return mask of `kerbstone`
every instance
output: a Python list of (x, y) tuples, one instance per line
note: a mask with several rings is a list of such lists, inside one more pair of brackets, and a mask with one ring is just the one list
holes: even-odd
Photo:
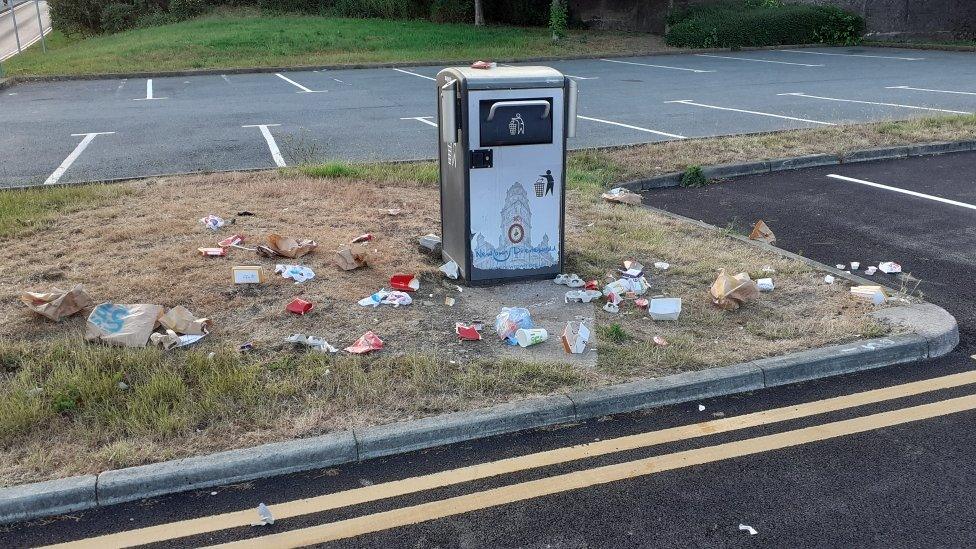
[(0, 523), (5, 523), (93, 508), (97, 505), (96, 494), (97, 475), (83, 475), (68, 478), (29, 484), (0, 489)]

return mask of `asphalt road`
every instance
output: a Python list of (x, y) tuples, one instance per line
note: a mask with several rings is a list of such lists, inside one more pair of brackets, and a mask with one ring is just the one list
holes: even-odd
[[(433, 158), (435, 154), (435, 96), (431, 79), (441, 67), (319, 71), (120, 80), (71, 81), (21, 84), (0, 93), (0, 186), (79, 182), (158, 174), (270, 167), (331, 159), (370, 161)], [(976, 111), (976, 59), (970, 53), (876, 48), (818, 48), (793, 51), (732, 52), (713, 55), (674, 55), (606, 60), (575, 60), (547, 63), (578, 79), (581, 94), (579, 136), (570, 143), (575, 148), (631, 144), (671, 139), (757, 132)], [(259, 125), (268, 124), (268, 134), (281, 152), (281, 162), (276, 162)]]
[[(509, 548), (728, 547), (955, 547), (976, 545), (975, 411), (965, 410), (898, 425), (880, 424), (863, 432), (722, 459), (719, 444), (739, 442), (752, 448), (765, 436), (799, 437), (806, 426), (824, 434), (840, 421), (929, 404), (940, 408), (952, 399), (976, 395), (976, 385), (970, 384), (799, 418), (727, 432), (593, 457), (280, 520), (268, 527), (241, 527), (159, 542), (155, 546), (198, 546), (288, 532), (308, 542), (306, 528), (342, 526), (341, 520), (360, 516), (372, 532), (322, 545), (326, 547)], [(972, 198), (975, 153), (807, 170), (746, 178), (701, 189), (670, 189), (648, 193), (646, 202), (722, 226), (734, 221), (741, 229), (761, 215), (779, 235), (779, 245), (825, 262), (899, 260), (907, 270), (922, 276), (926, 296), (958, 316), (964, 340), (958, 350), (941, 359), (669, 407), (553, 429), (504, 436), (358, 464), (148, 500), (0, 529), (0, 545), (14, 547), (84, 539), (99, 535), (188, 519), (348, 490), (573, 445), (784, 407), (973, 370), (973, 305), (972, 209), (825, 177), (829, 172), (962, 201)], [(397, 510), (454, 497), (484, 503), (492, 488), (543, 479), (543, 486), (561, 488), (560, 474), (579, 472), (585, 481), (599, 474), (597, 467), (698, 449), (685, 457), (693, 461), (705, 453), (721, 459), (521, 500), (468, 512), (425, 521), (425, 507), (412, 507), (404, 526), (391, 525)], [(167, 536), (182, 533), (180, 524), (165, 527)], [(886, 284), (901, 285), (900, 279), (875, 276)], [(740, 529), (740, 523), (756, 529), (754, 536)], [(531, 485), (518, 486), (516, 493), (526, 495)], [(256, 542), (269, 548), (271, 537)]]
[[(46, 1), (40, 3), (36, 8), (33, 1), (25, 1), (17, 4), (16, 11), (12, 15), (9, 10), (0, 12), (0, 62), (8, 59), (18, 53), (18, 33), (21, 48), (25, 49), (40, 40), (40, 27), (38, 23), (38, 7), (40, 7), (41, 18), (46, 35), (51, 29), (51, 25), (48, 6)], [(13, 23), (15, 15), (17, 24), (16, 34)]]

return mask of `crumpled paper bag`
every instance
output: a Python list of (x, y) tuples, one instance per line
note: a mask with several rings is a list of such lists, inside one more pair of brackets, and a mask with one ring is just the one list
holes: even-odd
[(93, 301), (85, 291), (82, 284), (78, 284), (70, 291), (54, 288), (49, 292), (24, 292), (20, 297), (21, 301), (34, 312), (52, 320), (59, 321), (93, 305)]
[(762, 219), (757, 221), (748, 237), (750, 239), (764, 242), (770, 244), (775, 243), (776, 239), (775, 235)]
[(183, 306), (176, 306), (165, 313), (158, 321), (162, 326), (179, 334), (202, 335), (209, 333), (212, 323), (211, 319), (205, 318), (197, 318), (193, 313)]
[(752, 281), (747, 273), (743, 272), (733, 276), (729, 276), (724, 269), (720, 269), (716, 279), (710, 289), (710, 293), (713, 303), (721, 308), (728, 310), (735, 310), (745, 303), (756, 299), (759, 295), (759, 290), (754, 281)]
[(367, 265), (367, 254), (363, 251), (353, 251), (347, 248), (343, 248), (336, 251), (335, 260), (336, 265), (342, 269), (347, 271), (356, 269)]
[(269, 246), (265, 247), (263, 246), (259, 247), (259, 253), (265, 252), (269, 249), (275, 254), (282, 257), (293, 258), (297, 258), (302, 257), (310, 253), (317, 248), (316, 242), (309, 240), (298, 240), (294, 238), (275, 234), (268, 235)]
[(631, 205), (640, 205), (642, 201), (641, 195), (633, 192), (627, 189), (617, 187), (619, 188), (614, 188), (602, 194), (601, 197), (606, 201), (626, 204)]
[(86, 339), (90, 341), (99, 341), (110, 344), (128, 347), (145, 347), (164, 310), (162, 306), (149, 304), (116, 304), (108, 302), (97, 305), (88, 317)]

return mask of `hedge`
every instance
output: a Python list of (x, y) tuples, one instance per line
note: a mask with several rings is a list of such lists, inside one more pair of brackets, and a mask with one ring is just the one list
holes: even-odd
[(710, 4), (677, 11), (669, 15), (670, 27), (666, 35), (666, 43), (671, 46), (697, 48), (731, 48), (814, 43), (837, 43), (851, 45), (859, 42), (866, 28), (863, 18), (833, 6), (803, 5), (778, 5), (774, 3), (759, 6), (755, 1)]

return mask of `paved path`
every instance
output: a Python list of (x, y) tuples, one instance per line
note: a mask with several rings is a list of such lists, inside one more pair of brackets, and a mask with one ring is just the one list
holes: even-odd
[(10, 11), (3, 11), (0, 15), (0, 62), (12, 57), (18, 53), (17, 36), (14, 31), (13, 19), (15, 14), (21, 49), (26, 49), (40, 40), (40, 27), (38, 23), (37, 11), (39, 6), (46, 35), (51, 31), (51, 25), (48, 6), (46, 1), (40, 3), (36, 8), (33, 1), (25, 1), (16, 5), (16, 12), (12, 15)]
[[(342, 159), (362, 161), (432, 158), (435, 154), (435, 97), (431, 80), (440, 66), (397, 69), (342, 70), (118, 80), (74, 81), (22, 84), (0, 93), (0, 186), (86, 181), (181, 172), (273, 167), (282, 162), (290, 165), (311, 160)], [(578, 79), (581, 92), (579, 135), (572, 147), (606, 146), (684, 138), (757, 132), (976, 111), (976, 60), (971, 53), (875, 48), (820, 48), (702, 55), (687, 54), (606, 60), (574, 60), (548, 63)], [(283, 158), (275, 159), (259, 126), (266, 125)], [(52, 174), (75, 152), (72, 162), (52, 180)]]
[[(973, 212), (962, 206), (827, 177), (831, 173), (967, 203), (976, 198), (972, 167), (976, 154), (957, 155), (817, 169), (753, 177), (700, 189), (669, 189), (647, 194), (648, 202), (723, 226), (734, 220), (740, 228), (762, 215), (779, 235), (781, 246), (825, 262), (897, 260), (921, 279), (928, 298), (944, 306), (960, 320), (963, 342), (958, 350), (941, 359), (613, 417), (574, 426), (504, 436), (358, 464), (136, 502), (0, 530), (1, 546), (21, 546), (76, 540), (163, 524), (160, 535), (135, 534), (136, 542), (185, 547), (256, 538), (258, 547), (298, 546), (336, 537), (322, 546), (340, 548), (482, 548), (805, 547), (959, 547), (976, 545), (976, 470), (973, 461), (976, 384), (952, 385), (946, 376), (962, 373), (972, 382), (976, 295), (969, 277), (973, 270)], [(781, 421), (695, 438), (662, 435), (661, 444), (603, 455), (583, 454), (579, 460), (541, 468), (518, 467), (513, 473), (452, 484), (461, 475), (448, 471), (445, 483), (413, 493), (352, 504), (352, 496), (370, 485), (383, 492), (383, 483), (585, 443), (761, 412), (886, 388), (891, 392), (884, 401), (875, 394), (860, 405), (804, 417), (792, 408)], [(305, 514), (277, 521), (274, 526), (218, 529), (217, 515), (244, 509), (255, 522), (257, 503), (278, 504), (327, 494), (346, 499), (329, 511), (325, 501), (304, 502)], [(932, 379), (933, 391), (911, 394), (903, 384)], [(202, 533), (181, 539), (188, 526), (177, 522), (202, 518)], [(898, 423), (924, 409), (928, 418)], [(652, 469), (641, 469), (638, 460), (652, 459)], [(596, 485), (609, 472), (620, 479)], [(849, 419), (866, 430), (851, 434)], [(885, 283), (901, 285), (901, 280), (878, 276)], [(294, 538), (257, 538), (288, 533)], [(740, 524), (757, 530), (751, 536)], [(109, 547), (102, 539), (92, 546)]]

